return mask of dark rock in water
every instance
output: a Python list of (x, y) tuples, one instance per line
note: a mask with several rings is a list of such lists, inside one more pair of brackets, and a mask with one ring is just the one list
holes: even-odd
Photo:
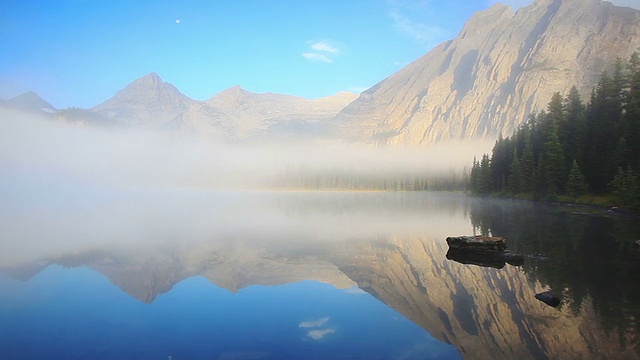
[(552, 307), (557, 307), (560, 303), (560, 299), (554, 295), (551, 291), (546, 291), (535, 295), (535, 298), (539, 300)]
[(506, 248), (506, 240), (501, 237), (494, 237), (472, 236), (457, 236), (455, 237), (449, 237), (446, 239), (447, 243), (451, 249), (467, 249), (490, 250), (504, 251)]
[(446, 258), (463, 264), (468, 264), (486, 267), (491, 267), (499, 269), (503, 268), (505, 265), (505, 259), (502, 257), (503, 253), (498, 251), (474, 251), (466, 249), (450, 248), (446, 254)]
[(502, 257), (506, 263), (507, 263), (514, 266), (522, 266), (524, 263), (524, 255), (523, 255), (519, 253), (514, 253), (509, 251), (505, 251), (502, 253)]

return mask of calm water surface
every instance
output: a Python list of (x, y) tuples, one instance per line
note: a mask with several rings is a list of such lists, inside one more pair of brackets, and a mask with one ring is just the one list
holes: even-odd
[[(0, 225), (0, 240), (4, 249), (0, 255), (0, 359), (520, 359), (640, 359), (639, 329), (640, 303), (640, 251), (631, 246), (640, 236), (639, 219), (586, 208), (470, 198), (455, 194), (419, 193), (321, 193), (225, 192), (177, 190), (98, 192), (87, 189), (85, 193), (65, 193), (4, 203)], [(522, 266), (478, 261), (468, 265), (447, 259), (446, 236), (476, 234), (506, 237), (509, 249), (527, 255)], [(552, 308), (534, 297), (544, 291), (553, 291), (561, 305)]]

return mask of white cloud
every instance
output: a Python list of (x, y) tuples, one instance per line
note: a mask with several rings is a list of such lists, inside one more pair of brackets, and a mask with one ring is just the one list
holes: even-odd
[[(320, 340), (329, 334), (335, 333), (335, 329), (331, 328), (324, 329), (315, 329), (307, 331), (306, 336), (314, 340)], [(301, 328), (319, 328), (324, 326), (330, 319), (330, 317), (325, 317), (317, 319), (300, 322), (298, 326)]]
[(311, 328), (320, 327), (330, 320), (330, 318), (329, 317), (320, 318), (320, 319), (304, 321), (299, 324), (300, 329), (301, 328)]
[(324, 40), (322, 41), (308, 41), (306, 42), (309, 47), (307, 51), (302, 54), (303, 57), (308, 60), (313, 62), (334, 63), (334, 57), (340, 54), (341, 50), (336, 46), (331, 44), (329, 41)]
[(447, 32), (438, 26), (430, 26), (426, 24), (413, 21), (407, 16), (396, 10), (392, 10), (390, 13), (391, 18), (393, 19), (395, 28), (420, 42), (433, 43), (441, 41), (447, 34)]
[(335, 329), (331, 329), (313, 330), (309, 331), (307, 334), (308, 337), (314, 340), (319, 340), (323, 339), (326, 335), (330, 334), (335, 333)]
[(323, 54), (322, 54), (306, 52), (302, 54), (302, 56), (309, 61), (316, 62), (333, 63), (333, 60), (327, 56)]
[(326, 52), (332, 54), (336, 54), (340, 53), (340, 49), (336, 47), (331, 45), (324, 41), (322, 41), (311, 44), (311, 49), (322, 52)]

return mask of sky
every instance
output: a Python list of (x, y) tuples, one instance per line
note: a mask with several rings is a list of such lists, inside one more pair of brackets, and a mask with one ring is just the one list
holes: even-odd
[[(494, 4), (497, 0), (281, 0), (265, 1), (261, 0), (111, 1), (62, 0), (56, 1), (10, 0), (4, 2), (0, 17), (0, 98), (5, 99), (33, 90), (58, 109), (73, 106), (89, 108), (103, 102), (134, 80), (155, 71), (167, 82), (174, 84), (182, 93), (196, 100), (206, 100), (222, 90), (237, 85), (256, 93), (273, 92), (318, 99), (341, 91), (362, 92), (424, 54), (441, 42), (454, 38), (471, 15)], [(532, 0), (509, 0), (500, 2), (517, 7), (525, 5)], [(640, 8), (640, 0), (616, 0), (620, 4)]]

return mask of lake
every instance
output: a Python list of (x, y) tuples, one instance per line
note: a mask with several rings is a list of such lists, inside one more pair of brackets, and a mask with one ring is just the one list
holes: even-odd
[[(506, 200), (474, 198), (452, 193), (406, 192), (230, 192), (199, 190), (113, 190), (78, 188), (67, 191), (34, 193), (29, 197), (7, 194), (0, 210), (0, 359), (560, 359), (640, 359), (640, 251), (632, 246), (640, 236), (639, 218), (583, 207)], [(500, 261), (448, 260), (446, 236), (476, 234), (506, 237), (508, 250), (525, 254), (524, 264), (516, 266)], [(551, 291), (561, 302), (556, 308), (536, 299), (536, 294)]]

